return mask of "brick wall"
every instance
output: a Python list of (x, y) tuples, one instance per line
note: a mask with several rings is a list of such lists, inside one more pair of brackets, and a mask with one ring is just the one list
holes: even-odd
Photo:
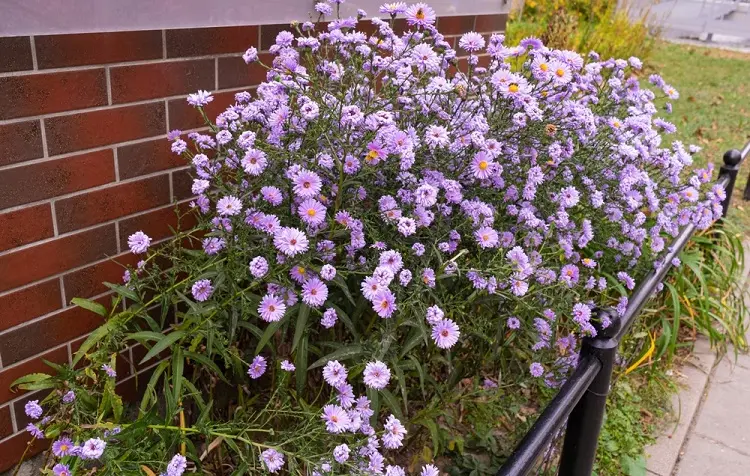
[[(251, 45), (266, 51), (284, 25), (253, 26), (16, 37), (0, 37), (0, 198), (0, 472), (8, 468), (22, 455), (28, 441), (23, 403), (45, 395), (9, 392), (9, 383), (27, 373), (48, 371), (42, 359), (58, 363), (68, 362), (85, 335), (100, 323), (99, 317), (69, 304), (73, 297), (88, 297), (107, 304), (109, 297), (101, 281), (118, 281), (123, 273), (119, 263), (135, 264), (127, 251), (126, 236), (140, 229), (157, 240), (166, 238), (175, 224), (173, 206), (189, 197), (191, 181), (180, 157), (171, 154), (165, 134), (172, 129), (190, 130), (202, 127), (202, 120), (184, 101), (186, 94), (201, 89), (215, 91), (215, 99), (207, 109), (213, 118), (231, 102), (235, 93), (257, 84), (265, 78), (263, 68), (245, 65), (238, 54)], [(454, 40), (467, 30), (485, 33), (504, 30), (506, 15), (440, 17), (437, 27)], [(120, 390), (127, 394), (136, 392), (134, 373), (147, 370), (133, 367), (131, 351), (125, 354), (118, 368)]]

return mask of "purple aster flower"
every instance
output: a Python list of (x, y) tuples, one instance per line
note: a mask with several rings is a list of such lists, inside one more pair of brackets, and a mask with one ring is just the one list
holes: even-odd
[(472, 160), (471, 169), (474, 176), (479, 179), (487, 179), (491, 177), (494, 169), (494, 162), (491, 156), (486, 151), (479, 151)]
[(80, 457), (85, 460), (89, 460), (96, 459), (100, 458), (104, 451), (106, 447), (106, 442), (98, 438), (91, 438), (81, 445), (80, 452)]
[(76, 397), (75, 393), (73, 390), (69, 390), (71, 391), (66, 392), (63, 397), (62, 399), (63, 403), (68, 404), (69, 404), (75, 401)]
[(257, 149), (252, 148), (248, 149), (240, 162), (245, 172), (253, 176), (260, 176), (268, 165), (267, 155), (262, 151)]
[(519, 329), (520, 327), (520, 321), (517, 317), (513, 316), (511, 316), (507, 319), (506, 323), (509, 329)]
[(425, 252), (425, 247), (423, 244), (419, 243), (414, 243), (412, 246), (412, 250), (413, 250), (415, 255), (419, 257), (420, 256), (422, 256)]
[(435, 466), (431, 464), (426, 464), (422, 469), (420, 473), (420, 476), (439, 476), (439, 469)]
[(403, 269), (399, 274), (399, 281), (402, 286), (407, 286), (411, 281), (413, 276), (411, 271), (407, 269)]
[(264, 200), (265, 200), (272, 205), (277, 206), (281, 204), (283, 200), (283, 196), (281, 192), (277, 187), (271, 186), (265, 186), (261, 188), (261, 194)]
[(364, 382), (367, 387), (380, 390), (386, 387), (390, 379), (391, 374), (386, 364), (380, 361), (376, 361), (374, 362), (368, 362), (364, 371)]
[(325, 328), (329, 329), (333, 327), (336, 323), (338, 319), (336, 310), (333, 308), (328, 308), (323, 314), (321, 321), (321, 325)]
[(347, 376), (347, 371), (345, 367), (337, 361), (333, 360), (328, 362), (325, 366), (323, 370), (323, 376), (326, 382), (332, 387), (336, 387), (346, 382)]
[(140, 254), (145, 253), (148, 249), (152, 241), (150, 237), (141, 231), (138, 231), (128, 237), (128, 245), (130, 249), (133, 254)]
[(33, 438), (38, 439), (43, 439), (44, 437), (44, 432), (36, 425), (32, 423), (28, 423), (26, 427), (26, 430)]
[(634, 289), (635, 285), (635, 282), (633, 278), (625, 272), (620, 271), (622, 272), (618, 272), (616, 276), (617, 276), (618, 280), (625, 284), (626, 288), (630, 290)]
[(194, 195), (199, 195), (209, 188), (210, 184), (209, 180), (199, 179), (195, 179), (192, 185), (191, 190)]
[(335, 447), (333, 451), (333, 456), (335, 461), (341, 464), (346, 462), (350, 456), (350, 449), (346, 444), (342, 444)]
[(323, 2), (319, 2), (315, 4), (315, 10), (322, 15), (330, 15), (333, 13), (333, 9), (331, 5), (327, 3)]
[(395, 416), (391, 414), (387, 419), (384, 425), (384, 433), (382, 439), (384, 447), (391, 449), (395, 449), (400, 448), (403, 444), (403, 440), (407, 432), (405, 428)]
[(397, 309), (397, 306), (395, 301), (395, 297), (391, 291), (386, 288), (378, 291), (374, 296), (372, 300), (372, 307), (381, 318), (390, 318)]
[(263, 451), (260, 456), (260, 460), (266, 468), (270, 473), (277, 473), (284, 465), (284, 455), (273, 448), (270, 448)]
[(580, 197), (578, 190), (575, 187), (570, 186), (563, 188), (558, 197), (559, 202), (561, 206), (565, 208), (569, 208), (573, 207), (578, 204)]
[(436, 17), (435, 11), (425, 3), (418, 3), (408, 7), (405, 12), (407, 23), (411, 26), (418, 26), (423, 28), (435, 23)]
[(497, 247), (499, 243), (499, 238), (498, 234), (495, 230), (490, 227), (482, 227), (474, 232), (475, 239), (480, 247), (484, 249)]
[(227, 196), (220, 199), (217, 203), (216, 208), (219, 215), (224, 216), (232, 216), (236, 215), (240, 213), (242, 209), (242, 203), (237, 197), (231, 196)]
[(43, 413), (43, 408), (39, 405), (38, 400), (31, 400), (26, 403), (24, 408), (25, 410), (25, 414), (29, 417), (35, 420), (40, 418)]
[(543, 375), (544, 371), (544, 368), (541, 363), (535, 362), (530, 365), (530, 372), (533, 377), (539, 377)]
[(64, 457), (70, 455), (75, 445), (68, 437), (62, 437), (54, 442), (52, 446), (52, 450), (54, 455), (58, 457)]
[(385, 3), (379, 7), (379, 12), (381, 13), (395, 16), (396, 15), (405, 13), (408, 5), (404, 2), (394, 2), (390, 3)]
[(195, 107), (202, 107), (213, 101), (213, 96), (208, 92), (204, 90), (199, 90), (197, 93), (189, 94), (187, 98), (187, 102), (191, 105)]
[(560, 280), (566, 284), (570, 287), (572, 287), (578, 282), (579, 278), (579, 271), (578, 267), (572, 264), (567, 264), (561, 269), (560, 276)]
[(341, 407), (337, 405), (326, 405), (323, 409), (322, 419), (323, 419), (326, 425), (326, 429), (328, 432), (336, 434), (344, 432), (349, 426), (351, 421), (346, 411)]
[(444, 312), (439, 306), (435, 305), (428, 308), (426, 312), (426, 318), (427, 322), (431, 325), (435, 325), (444, 318)]
[(267, 368), (267, 364), (266, 360), (263, 356), (259, 355), (253, 359), (250, 365), (247, 374), (253, 379), (257, 379), (261, 377), (265, 373)]
[(459, 46), (466, 51), (471, 52), (479, 51), (485, 47), (485, 42), (484, 38), (481, 34), (474, 32), (470, 32), (465, 34), (460, 38), (459, 42)]
[(302, 169), (293, 180), (294, 186), (293, 190), (295, 194), (301, 198), (309, 198), (317, 196), (320, 192), (322, 187), (322, 182), (320, 178), (316, 173)]
[(311, 278), (304, 283), (302, 287), (302, 298), (303, 302), (312, 307), (318, 307), (323, 305), (328, 296), (328, 288), (319, 278)]
[(430, 288), (434, 288), (436, 283), (435, 273), (432, 268), (425, 268), (422, 273), (422, 282)]
[(310, 198), (301, 203), (298, 208), (298, 213), (303, 222), (316, 226), (321, 224), (325, 221), (326, 215), (326, 208), (321, 203), (314, 199)]
[(444, 349), (448, 349), (457, 343), (460, 336), (459, 326), (453, 321), (449, 319), (443, 319), (432, 326), (432, 339), (439, 348)]
[(242, 56), (243, 60), (248, 64), (258, 61), (259, 55), (258, 57), (258, 52), (256, 47), (251, 47), (246, 50), (246, 51)]
[(262, 298), (258, 308), (258, 313), (263, 320), (267, 322), (274, 322), (279, 321), (283, 317), (287, 307), (283, 300), (275, 295), (276, 294), (269, 293)]
[(177, 454), (172, 457), (166, 471), (166, 476), (181, 476), (185, 472), (187, 465), (187, 461), (185, 457), (179, 454)]
[(337, 272), (335, 267), (329, 264), (326, 264), (321, 267), (320, 274), (321, 278), (327, 281), (333, 280), (336, 276)]
[(226, 243), (223, 239), (216, 237), (211, 237), (209, 238), (205, 238), (202, 243), (203, 248), (206, 254), (211, 255), (215, 255), (225, 247)]
[(114, 378), (117, 376), (116, 372), (111, 366), (107, 364), (103, 364), (101, 367), (109, 377)]
[(282, 370), (289, 372), (293, 372), (296, 368), (294, 364), (293, 364), (288, 360), (283, 360), (280, 365)]
[(285, 227), (277, 231), (274, 235), (274, 245), (279, 251), (288, 256), (293, 256), (305, 252), (308, 248), (309, 242), (305, 234), (301, 231), (295, 228)]
[(269, 267), (267, 260), (264, 257), (258, 256), (251, 260), (249, 267), (250, 273), (256, 278), (261, 278), (267, 274)]
[(385, 472), (385, 476), (406, 476), (405, 470), (401, 467), (400, 466), (388, 465), (386, 468)]
[(196, 301), (203, 302), (210, 298), (214, 291), (211, 280), (207, 279), (203, 279), (195, 282), (192, 287), (191, 291), (193, 296)]
[(61, 463), (57, 463), (52, 469), (54, 476), (71, 476), (72, 474), (70, 470), (69, 466)]

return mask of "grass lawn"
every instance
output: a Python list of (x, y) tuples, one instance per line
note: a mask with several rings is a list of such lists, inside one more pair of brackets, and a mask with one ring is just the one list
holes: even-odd
[[(717, 167), (721, 165), (724, 152), (732, 148), (740, 149), (750, 138), (750, 54), (746, 54), (679, 44), (660, 43), (655, 49), (650, 61), (649, 71), (659, 72), (667, 82), (673, 85), (680, 93), (680, 99), (673, 102), (673, 114), (666, 118), (678, 126), (677, 139), (687, 144), (693, 143), (702, 147), (702, 152), (694, 157), (699, 164), (713, 162)], [(744, 229), (750, 233), (750, 202), (742, 202), (742, 194), (750, 172), (750, 160), (746, 160), (742, 167), (733, 199), (733, 209), (729, 214), (739, 220)]]

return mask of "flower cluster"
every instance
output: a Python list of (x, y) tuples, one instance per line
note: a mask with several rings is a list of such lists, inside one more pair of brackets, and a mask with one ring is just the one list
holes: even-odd
[[(409, 403), (421, 400), (417, 387), (444, 385), (450, 372), (464, 371), (460, 377), (477, 377), (488, 391), (498, 386), (489, 376), (495, 364), (476, 350), (486, 344), (502, 349), (506, 342), (526, 346), (528, 375), (554, 387), (575, 367), (578, 340), (609, 324), (598, 320), (594, 308), (616, 303), (619, 313), (628, 307), (619, 290), (631, 290), (660, 257), (669, 238), (690, 222), (704, 229), (720, 216), (723, 188), (710, 186), (712, 167), (690, 171), (695, 147), (664, 140), (676, 127), (658, 116), (657, 94), (638, 83), (639, 59), (607, 59), (548, 48), (532, 37), (515, 46), (505, 45), (503, 35), (468, 33), (459, 38), (457, 50), (435, 27), (435, 12), (427, 5), (396, 2), (379, 8), (386, 18), (371, 18), (372, 34), (356, 28), (365, 15), (331, 20), (323, 30), (308, 22), (277, 34), (266, 78), (253, 95), (243, 91), (210, 125), (210, 133), (171, 131), (172, 149), (194, 167), (191, 207), (199, 220), (200, 250), (189, 250), (180, 300), (188, 300), (193, 313), (209, 315), (212, 329), (222, 329), (221, 345), (240, 349), (232, 358), (246, 364), (249, 386), (284, 386), (293, 372), (300, 400), (306, 379), (325, 385), (319, 389), (330, 400), (318, 406), (329, 448), (310, 473), (405, 474), (404, 468), (389, 464), (389, 453), (401, 449), (408, 429), (394, 414), (382, 412), (374, 396), (387, 394), (389, 406), (396, 397), (387, 389), (396, 379)], [(271, 474), (282, 470), (295, 449), (270, 441), (258, 455), (260, 463)], [(146, 293), (160, 274), (149, 272), (148, 258), (125, 276), (130, 290)], [(140, 231), (127, 239), (132, 253), (149, 256), (152, 240)], [(211, 93), (201, 91), (188, 97), (188, 103), (200, 109), (213, 100)], [(670, 101), (679, 95), (656, 74), (649, 79)], [(339, 0), (314, 6), (321, 19), (338, 11)], [(171, 461), (166, 475), (182, 474), (185, 458)], [(242, 56), (247, 63), (260, 63), (258, 51), (252, 47)], [(194, 353), (201, 335), (179, 342)], [(405, 16), (407, 32), (394, 31), (396, 17)], [(430, 464), (421, 469), (422, 476), (437, 476), (438, 468)], [(316, 352), (320, 361), (310, 367), (307, 352)], [(308, 325), (308, 315), (318, 316), (319, 326)]]

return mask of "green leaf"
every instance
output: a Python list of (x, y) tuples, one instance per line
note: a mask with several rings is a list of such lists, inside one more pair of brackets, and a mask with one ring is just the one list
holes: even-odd
[(128, 339), (135, 340), (142, 343), (148, 341), (157, 341), (161, 339), (164, 335), (163, 333), (150, 331), (142, 331), (130, 334), (127, 334), (126, 338)]
[(335, 360), (347, 360), (362, 354), (363, 350), (362, 346), (359, 344), (354, 344), (342, 347), (321, 358), (311, 365), (308, 370), (310, 370), (325, 365), (328, 361)]
[(184, 356), (189, 359), (199, 363), (203, 365), (213, 371), (215, 375), (219, 377), (223, 382), (229, 383), (225, 376), (221, 370), (215, 362), (206, 356), (202, 354), (194, 353), (196, 352), (185, 351)]
[(110, 319), (101, 326), (92, 332), (79, 348), (74, 357), (72, 363), (74, 367), (86, 353), (89, 350), (98, 342), (106, 336), (110, 334), (111, 330), (119, 323), (116, 317)]
[(255, 351), (256, 355), (260, 353), (265, 347), (276, 332), (286, 320), (287, 316), (285, 315), (281, 320), (274, 322), (269, 323), (257, 345)]
[(181, 400), (184, 363), (184, 356), (181, 347), (177, 347), (173, 352), (172, 361), (172, 383), (174, 400), (178, 402)]
[(300, 395), (304, 390), (306, 383), (307, 375), (308, 351), (308, 335), (305, 334), (300, 343), (295, 355), (295, 364), (296, 368), (295, 373), (297, 394)]
[(140, 362), (142, 364), (149, 360), (161, 352), (169, 347), (177, 341), (186, 335), (185, 331), (178, 330), (164, 336), (153, 346)]
[(647, 474), (645, 457), (641, 455), (637, 458), (633, 458), (628, 455), (623, 455), (621, 459), (621, 466), (623, 471), (625, 475), (630, 476), (646, 476)]
[(338, 274), (331, 282), (336, 285), (340, 289), (341, 289), (345, 296), (350, 301), (352, 305), (356, 305), (356, 302), (351, 294), (347, 285), (343, 278)]
[(397, 398), (390, 391), (386, 389), (382, 389), (380, 392), (386, 404), (397, 418), (402, 421), (405, 421), (402, 411)]
[(302, 303), (299, 308), (298, 316), (295, 327), (295, 332), (293, 341), (292, 352), (296, 349), (300, 341), (305, 330), (310, 313), (310, 307), (303, 303)]
[(127, 298), (136, 303), (140, 303), (140, 298), (133, 290), (121, 285), (107, 282), (102, 283), (109, 288), (113, 290), (122, 296)]
[(79, 298), (73, 298), (71, 301), (73, 304), (88, 310), (97, 314), (103, 317), (105, 317), (107, 313), (107, 309), (102, 305), (96, 302), (87, 299)]
[(360, 335), (347, 313), (342, 310), (339, 306), (330, 301), (326, 301), (325, 306), (334, 308), (337, 312), (337, 316), (344, 324), (349, 330), (352, 334), (355, 339), (359, 339)]
[(12, 382), (10, 386), (11, 388), (25, 384), (35, 383), (39, 383), (43, 381), (51, 378), (51, 375), (43, 373), (32, 373), (19, 378)]
[(140, 412), (144, 413), (152, 395), (156, 396), (155, 386), (161, 376), (165, 370), (170, 364), (170, 361), (166, 360), (160, 363), (155, 369), (144, 392), (140, 406)]

